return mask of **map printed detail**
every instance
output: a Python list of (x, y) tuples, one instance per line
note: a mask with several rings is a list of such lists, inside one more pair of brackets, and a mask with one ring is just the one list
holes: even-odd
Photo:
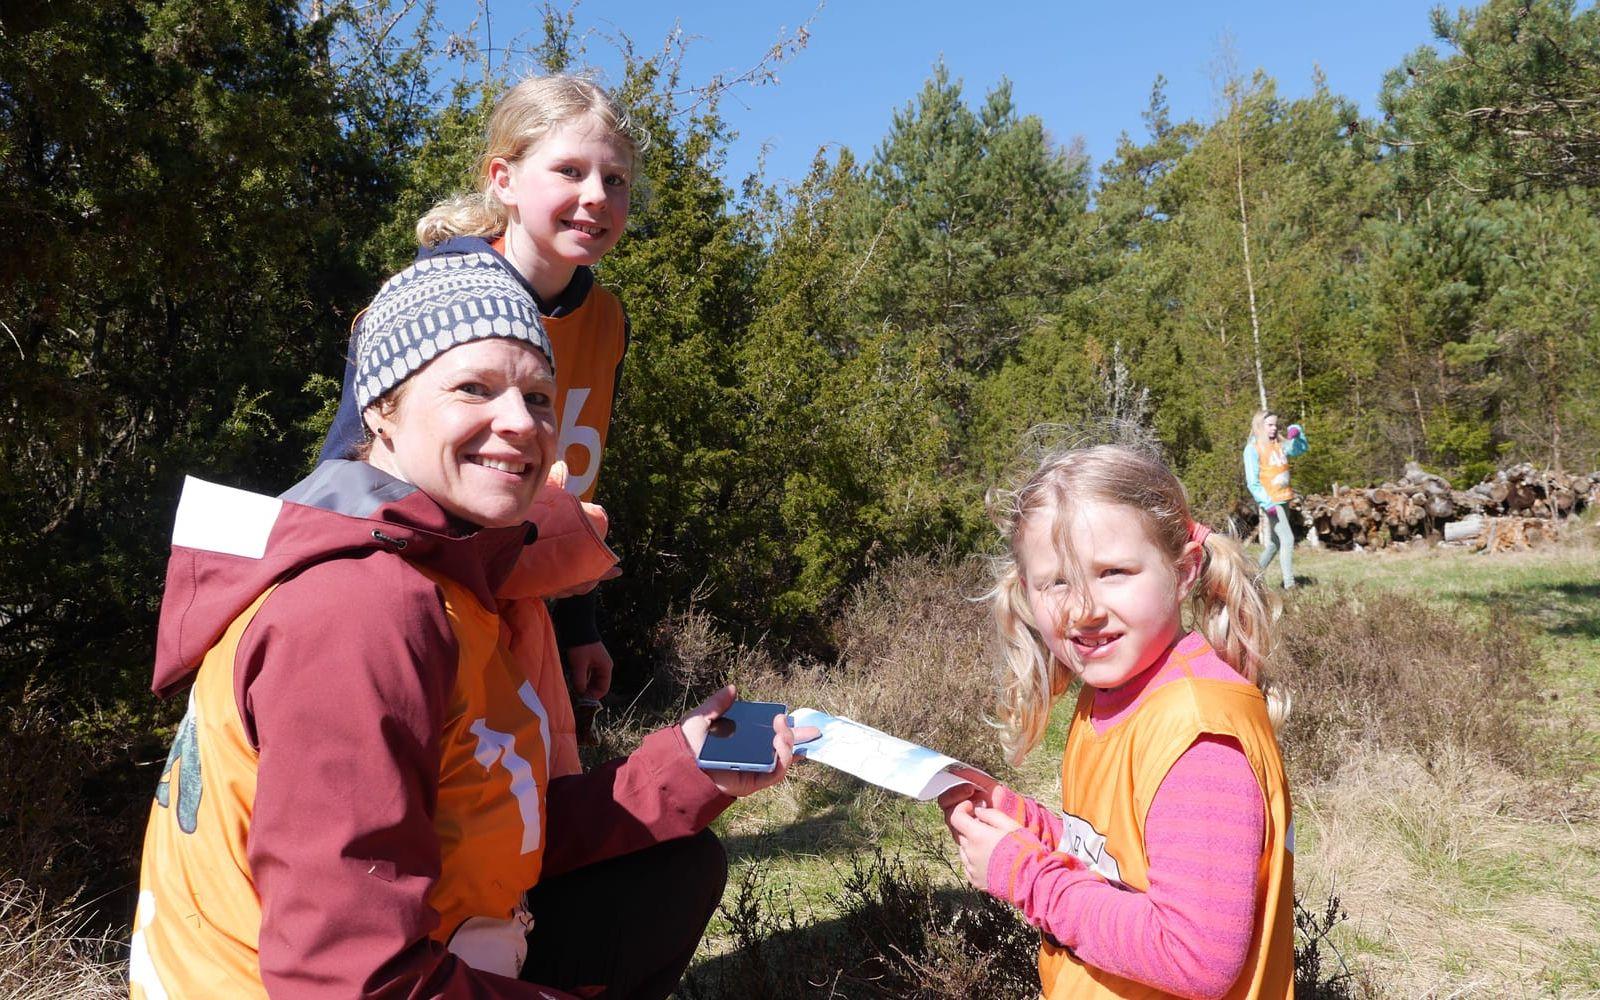
[(795, 755), (822, 763), (884, 788), (921, 801), (928, 801), (961, 784), (972, 784), (986, 789), (994, 787), (994, 780), (984, 772), (938, 752), (898, 738), (847, 718), (833, 716), (813, 709), (801, 708), (790, 714), (796, 727), (814, 726), (822, 730), (819, 737), (796, 746)]

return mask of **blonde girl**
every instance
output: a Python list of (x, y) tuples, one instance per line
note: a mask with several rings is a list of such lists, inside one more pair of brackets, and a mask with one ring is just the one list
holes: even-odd
[[(627, 319), (618, 298), (596, 283), (592, 269), (617, 243), (625, 230), (640, 147), (627, 114), (603, 88), (583, 76), (561, 74), (525, 79), (503, 94), (492, 113), (479, 157), (474, 191), (439, 202), (417, 223), (418, 260), (488, 253), (508, 269), (534, 298), (553, 348), (559, 382), (556, 400), (559, 457), (567, 466), (566, 488), (587, 501), (594, 496), (629, 336)], [(598, 631), (592, 593), (555, 602), (550, 609), (573, 696), (592, 703), (609, 691), (613, 663)], [(362, 441), (364, 431), (354, 405), (351, 368), (347, 367), (344, 396), (322, 451), (323, 460), (347, 458)], [(574, 724), (558, 725), (556, 771), (567, 774), (578, 769)], [(509, 616), (525, 625), (534, 609), (525, 606)]]
[(1308, 440), (1299, 424), (1291, 424), (1280, 437), (1278, 414), (1263, 410), (1254, 413), (1251, 423), (1251, 433), (1245, 445), (1242, 458), (1247, 488), (1257, 503), (1267, 530), (1268, 541), (1259, 558), (1258, 565), (1263, 572), (1275, 556), (1280, 557), (1283, 585), (1286, 590), (1296, 587), (1293, 568), (1294, 536), (1288, 518), (1287, 504), (1294, 496), (1290, 481), (1289, 460), (1308, 451)]
[(1183, 487), (1161, 461), (1129, 448), (1104, 446), (1055, 452), (1042, 460), (1019, 488), (992, 500), (1006, 546), (991, 599), (1003, 653), (999, 699), (1002, 741), (1013, 762), (1020, 762), (1045, 733), (1052, 701), (1082, 680), (1062, 762), (1062, 812), (1006, 789), (941, 803), (972, 883), (1017, 906), (1042, 935), (1039, 964), (1044, 997), (1290, 997), (1293, 985), (1292, 836), (1290, 798), (1273, 727), (1281, 709), (1260, 688), (1273, 618), (1238, 543), (1193, 522)]

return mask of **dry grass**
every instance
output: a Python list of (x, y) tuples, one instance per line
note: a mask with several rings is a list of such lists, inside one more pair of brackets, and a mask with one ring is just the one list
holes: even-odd
[(1297, 886), (1309, 898), (1337, 892), (1350, 916), (1330, 939), (1388, 995), (1406, 997), (1600, 997), (1600, 837), (1591, 747), (1595, 722), (1572, 683), (1593, 668), (1571, 661), (1593, 642), (1594, 607), (1580, 604), (1593, 577), (1570, 566), (1593, 556), (1563, 549), (1490, 561), (1463, 554), (1427, 552), (1382, 560), (1322, 557), (1318, 573), (1377, 585), (1313, 588), (1290, 605), (1284, 625), (1284, 674), (1296, 701), (1283, 740), (1293, 777), (1298, 826)]
[(1593, 822), (1531, 821), (1519, 814), (1524, 802), (1538, 793), (1535, 784), (1476, 755), (1442, 751), (1429, 763), (1412, 753), (1356, 748), (1333, 777), (1299, 799), (1300, 828), (1313, 833), (1299, 845), (1297, 881), (1305, 893), (1336, 890), (1351, 918), (1336, 937), (1383, 984), (1388, 995), (1411, 997), (1600, 997), (1600, 827)]
[(857, 855), (843, 867), (832, 899), (834, 918), (818, 920), (813, 912), (800, 913), (791, 896), (775, 891), (760, 865), (750, 866), (731, 886), (723, 910), (734, 946), (726, 955), (696, 967), (679, 992), (687, 1000), (733, 997), (748, 1000), (801, 996), (838, 998), (915, 998), (919, 1000), (965, 1000), (977, 996), (1025, 996), (1037, 990), (1036, 935), (1005, 905), (972, 889), (946, 887), (933, 877), (942, 864), (926, 857), (890, 856), (877, 848)]
[(1327, 588), (1301, 598), (1286, 613), (1281, 633), (1281, 664), (1277, 672), (1294, 702), (1282, 740), (1293, 776), (1299, 784), (1328, 779), (1357, 748), (1412, 751), (1427, 760), (1446, 754), (1482, 759), (1520, 775), (1538, 774), (1545, 768), (1547, 739), (1537, 727), (1539, 658), (1521, 624), (1503, 611), (1493, 611), (1486, 627), (1399, 593)]
[(0, 1000), (56, 1000), (63, 997), (91, 999), (127, 996), (122, 942), (107, 935), (96, 935), (83, 932), (85, 916), (81, 910), (50, 907), (42, 895), (18, 879), (0, 883)]
[(0, 756), (7, 770), (0, 787), (0, 1000), (33, 1000), (37, 998), (126, 996), (124, 928), (131, 913), (124, 910), (136, 841), (134, 819), (148, 807), (149, 788), (139, 789), (145, 775), (125, 763), (135, 753), (117, 723), (106, 723), (101, 731), (82, 733), (62, 724), (42, 693), (26, 691), (0, 712)]
[(781, 663), (761, 647), (733, 643), (704, 612), (693, 606), (673, 616), (662, 630), (657, 675), (667, 687), (684, 691), (689, 699), (730, 680), (738, 685), (742, 696), (811, 707), (846, 716), (982, 766), (1001, 767), (1000, 753), (984, 713), (993, 703), (991, 630), (986, 604), (978, 600), (988, 583), (982, 560), (945, 561), (929, 558), (906, 558), (892, 564), (873, 580), (855, 590), (831, 628), (837, 659), (826, 664), (811, 660)]
[(117, 913), (102, 919), (106, 925), (125, 923), (131, 917), (133, 869), (158, 767), (167, 752), (167, 736), (149, 721), (101, 712), (72, 724), (62, 721), (68, 713), (53, 703), (45, 692), (24, 691), (0, 708), (0, 760), (5, 762), (4, 780), (0, 782), (0, 880), (20, 878), (52, 899), (104, 898)]

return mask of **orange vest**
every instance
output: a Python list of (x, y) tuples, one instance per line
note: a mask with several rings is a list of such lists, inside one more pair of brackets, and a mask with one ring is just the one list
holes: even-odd
[[(562, 317), (542, 316), (542, 322), (553, 349), (557, 381), (558, 457), (566, 463), (571, 476), (566, 487), (586, 501), (594, 498), (602, 456), (608, 436), (619, 369), (627, 347), (627, 321), (618, 297), (595, 282), (580, 306)], [(491, 242), (494, 250), (504, 256), (506, 244), (504, 234)]]
[(579, 309), (560, 317), (544, 317), (544, 325), (555, 354), (558, 387), (557, 414), (559, 430), (558, 454), (572, 471), (568, 489), (587, 501), (593, 498), (610, 425), (618, 370), (627, 347), (625, 318), (619, 299), (596, 283)]
[[(258, 957), (261, 908), (247, 859), (259, 756), (246, 734), (233, 691), (235, 654), (242, 636), (275, 588), (270, 588), (236, 619), (202, 661), (147, 827), (130, 960), (131, 997), (264, 997)], [(472, 942), (521, 941), (523, 891), (538, 882), (542, 865), (550, 760), (549, 718), (530, 679), (525, 678), (501, 641), (501, 620), (455, 580), (419, 569), (438, 585), (459, 651), (459, 664), (440, 739), (441, 762), (434, 825), (440, 844), (441, 871), (428, 900), (441, 919), (431, 936), (476, 966)], [(194, 794), (179, 794), (186, 780), (199, 785)]]
[[(1149, 888), (1143, 824), (1162, 779), (1202, 733), (1237, 738), (1264, 796), (1267, 818), (1265, 841), (1258, 865), (1255, 931), (1244, 968), (1228, 999), (1293, 997), (1293, 842), (1290, 798), (1281, 756), (1261, 692), (1252, 685), (1194, 677), (1174, 653), (1174, 661), (1187, 676), (1155, 689), (1133, 714), (1099, 735), (1090, 722), (1094, 690), (1086, 686), (1080, 693), (1061, 769), (1065, 822), (1060, 849), (1076, 856), (1095, 872), (1141, 892)], [(1089, 998), (1163, 998), (1169, 994), (1082, 963), (1071, 951), (1045, 939), (1037, 963), (1046, 1000)]]
[(1263, 441), (1258, 438), (1256, 445), (1260, 465), (1259, 474), (1262, 486), (1272, 500), (1277, 503), (1285, 503), (1294, 497), (1290, 482), (1289, 464), (1281, 441), (1275, 439)]

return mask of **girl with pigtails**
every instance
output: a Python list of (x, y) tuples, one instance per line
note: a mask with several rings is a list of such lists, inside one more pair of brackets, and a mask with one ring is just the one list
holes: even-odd
[(1279, 998), (1293, 993), (1293, 837), (1290, 796), (1275, 733), (1286, 707), (1263, 683), (1274, 615), (1239, 544), (1193, 521), (1182, 485), (1159, 460), (1130, 448), (1103, 446), (1054, 452), (1041, 460), (1018, 489), (991, 495), (991, 509), (1007, 545), (990, 598), (1003, 653), (998, 698), (1002, 743), (1015, 764), (1042, 740), (1053, 701), (1081, 680), (1062, 763), (1060, 811), (999, 785), (989, 793), (954, 790), (940, 802), (972, 884), (1017, 907), (1042, 934), (1038, 968), (1047, 1000), (1084, 997)]

